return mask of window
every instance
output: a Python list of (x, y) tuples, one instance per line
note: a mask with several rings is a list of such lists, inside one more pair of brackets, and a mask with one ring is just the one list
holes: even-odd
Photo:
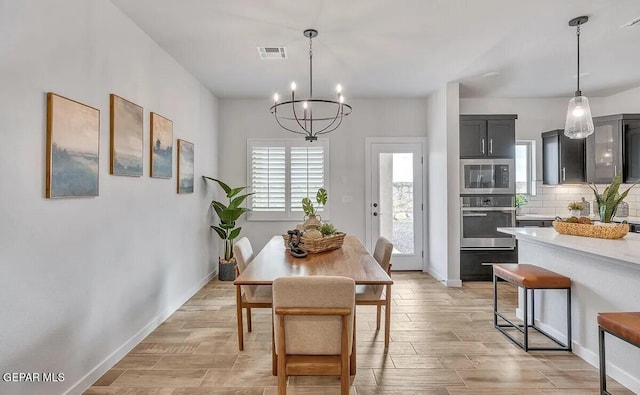
[(516, 194), (536, 195), (535, 174), (535, 141), (529, 140), (518, 140), (516, 144), (515, 167), (516, 171)]
[(309, 197), (323, 217), (328, 218), (328, 206), (318, 209), (315, 198), (318, 189), (329, 184), (328, 170), (326, 165), (328, 161), (328, 140), (319, 140), (313, 143), (308, 143), (301, 139), (249, 139), (247, 146), (247, 182), (254, 194), (248, 198), (248, 206), (252, 211), (248, 213), (248, 220), (270, 220), (297, 221), (303, 218), (301, 200), (305, 197)]

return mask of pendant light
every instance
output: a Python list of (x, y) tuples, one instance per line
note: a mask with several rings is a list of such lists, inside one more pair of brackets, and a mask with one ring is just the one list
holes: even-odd
[(569, 26), (576, 26), (577, 42), (577, 89), (574, 96), (569, 102), (564, 132), (566, 136), (572, 139), (581, 139), (585, 138), (594, 132), (594, 127), (589, 104), (588, 98), (582, 95), (580, 88), (580, 26), (588, 21), (588, 16), (580, 16), (569, 21)]
[(270, 111), (278, 124), (284, 129), (290, 132), (304, 135), (306, 141), (312, 142), (317, 140), (319, 135), (325, 134), (333, 131), (341, 125), (343, 118), (351, 113), (352, 107), (346, 103), (342, 94), (342, 87), (339, 83), (336, 88), (337, 96), (335, 100), (318, 98), (313, 98), (313, 62), (312, 39), (318, 35), (318, 31), (314, 29), (306, 29), (302, 34), (309, 39), (309, 96), (305, 98), (296, 98), (296, 82), (291, 83), (291, 100), (280, 101), (277, 93), (273, 96), (274, 104), (270, 107)]

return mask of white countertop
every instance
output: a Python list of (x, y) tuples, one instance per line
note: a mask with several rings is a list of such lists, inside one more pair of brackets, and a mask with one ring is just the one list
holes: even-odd
[(567, 235), (558, 234), (553, 228), (515, 228), (501, 227), (496, 229), (503, 233), (514, 235), (516, 239), (536, 242), (569, 249), (605, 258), (614, 259), (629, 264), (640, 269), (640, 234), (632, 233), (628, 233), (624, 238), (613, 240)]
[[(567, 218), (571, 216), (569, 212), (565, 214), (558, 215), (548, 214), (525, 214), (517, 215), (516, 218), (518, 220), (554, 220), (557, 215), (563, 218)], [(621, 222), (625, 220), (629, 223), (640, 224), (640, 217), (614, 217), (612, 221)], [(589, 216), (592, 220), (596, 220), (599, 218), (594, 215)]]

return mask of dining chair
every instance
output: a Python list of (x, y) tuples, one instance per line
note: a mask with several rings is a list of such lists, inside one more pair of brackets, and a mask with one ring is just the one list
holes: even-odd
[(341, 377), (341, 394), (345, 395), (349, 393), (350, 381), (350, 372), (355, 373), (355, 354), (353, 350), (355, 344), (355, 282), (351, 278), (336, 276), (307, 276), (303, 277), (283, 277), (275, 279), (273, 285), (274, 337), (277, 361), (278, 395), (286, 394), (287, 376), (292, 375), (334, 375)]
[[(243, 336), (243, 331), (242, 308), (246, 309), (247, 325), (248, 332), (252, 332), (252, 321), (251, 308), (272, 308), (272, 295), (271, 286), (265, 285), (241, 285), (241, 292), (237, 293), (236, 301), (237, 307), (237, 319), (238, 341), (239, 350), (242, 351), (244, 347)], [(247, 237), (243, 237), (234, 243), (233, 248), (234, 255), (236, 259), (236, 277), (242, 273), (252, 261), (254, 256), (251, 244)]]
[[(382, 306), (386, 306), (386, 299), (383, 295), (384, 285), (358, 285), (356, 288), (356, 305), (377, 305), (376, 325), (376, 329), (380, 330), (381, 314)], [(393, 244), (385, 237), (379, 237), (376, 243), (373, 256), (380, 266), (391, 276), (391, 269), (392, 265), (390, 262), (393, 248)], [(389, 341), (389, 334), (390, 324), (389, 320), (385, 320), (385, 347), (388, 347)]]

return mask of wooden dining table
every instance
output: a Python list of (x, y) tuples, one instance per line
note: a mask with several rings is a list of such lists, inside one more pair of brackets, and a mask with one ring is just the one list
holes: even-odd
[[(272, 285), (275, 278), (295, 276), (342, 276), (352, 278), (356, 285), (384, 285), (386, 301), (385, 310), (385, 349), (389, 344), (391, 293), (391, 286), (393, 282), (389, 275), (378, 263), (355, 236), (347, 235), (341, 248), (321, 253), (311, 254), (304, 258), (295, 258), (286, 250), (282, 235), (276, 235), (267, 244), (254, 258), (244, 271), (235, 280), (237, 304), (241, 301), (241, 285)], [(238, 328), (242, 328), (242, 314), (237, 314)], [(243, 331), (239, 329), (238, 334), (239, 344), (243, 343)], [(355, 373), (355, 352), (353, 352), (353, 360), (352, 373)]]

